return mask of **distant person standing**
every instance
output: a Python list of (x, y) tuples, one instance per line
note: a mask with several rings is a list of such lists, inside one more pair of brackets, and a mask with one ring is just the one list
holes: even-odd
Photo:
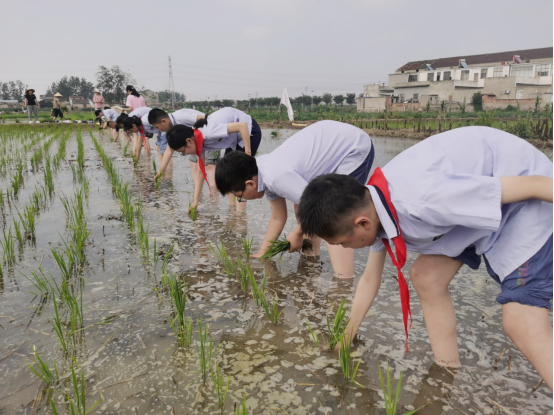
[(103, 109), (105, 102), (104, 98), (101, 93), (100, 90), (96, 89), (95, 88), (93, 99), (95, 110), (98, 109)]
[(144, 99), (136, 90), (132, 85), (128, 85), (126, 88), (128, 95), (126, 102), (126, 107), (122, 110), (131, 112), (137, 109), (143, 107), (147, 107)]
[[(136, 90), (132, 85), (128, 85), (126, 88), (128, 95), (126, 103), (126, 108), (123, 108), (123, 111), (127, 111), (131, 112), (135, 111), (139, 108), (146, 107), (146, 104), (144, 99)], [(141, 137), (137, 133), (133, 133), (131, 138), (133, 145), (133, 153), (140, 156), (140, 151), (139, 149), (142, 145), (141, 141)], [(149, 143), (146, 137), (143, 135), (142, 139), (145, 148), (145, 152), (148, 156), (151, 153)]]
[(38, 108), (40, 108), (40, 105), (35, 94), (35, 90), (29, 87), (26, 91), (24, 96), (25, 100), (24, 104), (27, 110), (29, 119), (29, 123), (32, 123), (32, 114), (34, 114), (35, 119), (36, 123), (39, 123), (38, 118)]
[(60, 99), (63, 96), (58, 92), (54, 95), (53, 106), (53, 116), (55, 121), (58, 122), (58, 117), (59, 117), (63, 120), (64, 118), (62, 110), (62, 105)]

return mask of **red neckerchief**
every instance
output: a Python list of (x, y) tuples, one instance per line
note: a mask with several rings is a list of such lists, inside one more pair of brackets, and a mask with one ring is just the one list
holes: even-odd
[(207, 177), (205, 167), (203, 160), (201, 156), (203, 145), (204, 138), (203, 137), (202, 133), (198, 129), (194, 129), (194, 136), (196, 144), (196, 155), (198, 158), (198, 164), (200, 169), (207, 184), (211, 195), (211, 191), (209, 183)]
[(147, 147), (148, 148), (147, 144), (147, 140), (144, 133), (143, 125), (140, 125), (139, 130), (140, 133), (142, 137), (143, 143), (146, 151)]
[(408, 286), (402, 272), (402, 268), (406, 262), (407, 248), (402, 236), (396, 211), (391, 201), (387, 181), (381, 169), (378, 166), (369, 180), (368, 185), (374, 186), (380, 190), (383, 195), (388, 206), (398, 226), (399, 235), (392, 239), (395, 247), (396, 258), (391, 248), (387, 238), (381, 238), (388, 252), (393, 264), (397, 268), (398, 274), (398, 281), (401, 300), (403, 319), (406, 336), (406, 349), (409, 353), (408, 344), (408, 314), (410, 317), (410, 328), (412, 321), (410, 306), (410, 295)]

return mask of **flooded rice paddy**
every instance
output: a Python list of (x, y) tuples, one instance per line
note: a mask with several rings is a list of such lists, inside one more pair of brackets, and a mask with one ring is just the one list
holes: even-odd
[[(2, 145), (21, 149), (22, 170), (18, 174), (16, 157), (5, 163), (0, 175), (2, 192), (19, 186), (15, 195), (4, 201), (3, 222), (7, 236), (0, 235), (0, 239), (15, 241), (13, 259), (4, 259), (0, 281), (0, 414), (53, 413), (51, 400), (59, 413), (67, 413), (70, 404), (77, 406), (73, 382), (83, 387), (87, 410), (100, 400), (92, 412), (106, 414), (229, 414), (240, 411), (245, 400), (248, 414), (386, 414), (377, 365), (385, 369), (387, 357), (396, 380), (404, 372), (398, 414), (426, 405), (419, 414), (552, 414), (552, 394), (544, 384), (534, 390), (541, 379), (502, 331), (500, 306), (494, 300), (500, 289), (487, 275), (483, 267), (476, 272), (464, 266), (449, 287), (457, 310), (459, 346), (463, 368), (451, 370), (433, 365), (433, 357), (416, 293), (412, 290), (413, 325), (410, 334), (410, 353), (406, 354), (396, 271), (388, 259), (378, 297), (364, 321), (352, 349), (353, 361), (362, 360), (354, 383), (344, 379), (337, 355), (326, 350), (327, 316), (332, 317), (343, 298), (350, 305), (357, 282), (364, 269), (369, 249), (356, 251), (356, 279), (343, 281), (334, 278), (325, 246), (317, 262), (293, 253), (268, 262), (249, 261), (259, 283), (267, 275), (266, 295), (277, 299), (281, 314), (276, 325), (269, 320), (263, 310), (217, 262), (208, 244), (223, 243), (230, 257), (245, 259), (242, 240), (252, 237), (256, 251), (263, 238), (270, 215), (269, 204), (264, 200), (248, 202), (247, 212), (239, 212), (214, 190), (211, 198), (205, 187), (196, 222), (186, 212), (193, 187), (188, 159), (177, 155), (164, 181), (156, 188), (151, 157), (143, 157), (136, 168), (118, 143), (111, 143), (106, 133), (91, 131), (135, 201), (140, 197), (144, 227), (148, 229), (149, 253), (144, 255), (144, 242), (139, 241), (137, 227), (131, 231), (107, 170), (86, 126), (17, 126), (20, 132)], [(162, 278), (164, 268), (187, 284), (185, 315), (193, 321), (191, 346), (179, 348), (172, 325), (174, 306)], [(78, 206), (79, 192), (84, 196), (79, 223), (86, 223), (84, 258), (65, 273), (52, 253), (61, 253), (78, 238), (63, 202)], [(78, 303), (82, 291), (82, 320), (71, 331), (72, 309), (57, 295), (43, 294), (31, 283), (34, 274), (55, 280), (57, 287), (70, 287)], [(375, 137), (375, 166), (382, 166), (416, 141)], [(221, 372), (220, 382), (208, 371), (203, 377), (199, 345), (198, 319), (207, 327), (214, 346), (210, 367)], [(34, 351), (53, 372), (55, 362), (59, 376), (47, 387), (28, 367), (38, 361)], [(15, 235), (14, 220), (21, 226), (29, 221), (19, 216), (34, 199), (35, 230), (23, 234), (21, 244)], [(283, 129), (277, 139), (264, 129), (260, 153), (268, 153), (295, 132)], [(215, 382), (225, 388), (228, 381), (228, 391), (220, 408)], [(83, 141), (84, 167), (79, 174), (78, 139)], [(296, 227), (291, 203), (285, 233)], [(58, 320), (68, 348), (64, 351), (55, 328)], [(319, 337), (320, 346), (315, 344), (305, 321)], [(44, 172), (51, 169), (50, 192)], [(409, 253), (407, 269), (416, 255)], [(42, 155), (30, 160), (42, 148)]]

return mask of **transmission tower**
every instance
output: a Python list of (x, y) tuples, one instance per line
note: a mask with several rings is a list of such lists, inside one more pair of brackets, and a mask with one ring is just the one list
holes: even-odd
[(169, 91), (171, 94), (171, 101), (172, 107), (174, 110), (175, 106), (175, 100), (176, 102), (175, 95), (175, 90), (173, 77), (171, 57), (169, 56), (168, 55), (169, 61)]

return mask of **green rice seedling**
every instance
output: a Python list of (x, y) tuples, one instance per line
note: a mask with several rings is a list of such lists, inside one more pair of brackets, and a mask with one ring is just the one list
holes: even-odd
[(141, 249), (142, 254), (145, 261), (149, 261), (149, 254), (150, 250), (149, 239), (149, 224), (145, 230), (143, 220), (141, 215), (140, 220), (137, 217), (137, 225), (139, 242)]
[[(74, 366), (72, 363), (71, 370), (71, 376), (70, 378), (73, 389), (74, 396), (74, 400), (70, 398), (69, 393), (67, 395), (67, 399), (69, 402), (70, 415), (86, 415), (92, 412), (96, 406), (102, 402), (102, 399), (100, 399), (93, 404), (87, 411), (86, 406), (86, 387), (84, 371), (82, 369), (79, 376), (76, 375)], [(78, 366), (75, 360), (74, 360), (76, 365)]]
[(246, 237), (242, 239), (242, 244), (245, 254), (247, 258), (250, 258), (251, 254), (252, 254), (253, 238), (250, 238)]
[(216, 361), (215, 366), (215, 370), (210, 366), (211, 375), (214, 386), (218, 399), (219, 408), (223, 408), (225, 403), (227, 393), (230, 379), (230, 374), (228, 377), (226, 384), (225, 383), (218, 363)]
[(282, 309), (279, 313), (279, 307), (278, 302), (274, 296), (270, 304), (264, 296), (260, 296), (260, 302), (268, 318), (275, 324), (277, 324), (279, 318), (283, 311)]
[(0, 209), (2, 209), (3, 211), (5, 204), (4, 199), (4, 195), (2, 191), (0, 189)]
[(10, 264), (15, 263), (15, 244), (14, 239), (12, 235), (11, 228), (9, 229), (7, 235), (5, 228), (2, 230), (3, 234), (3, 240), (0, 240), (0, 244), (3, 250), (3, 258), (5, 263)]
[(48, 278), (46, 277), (41, 269), (37, 270), (35, 269), (31, 271), (32, 278), (30, 278), (26, 275), (19, 271), (23, 276), (33, 284), (38, 292), (30, 292), (36, 296), (40, 295), (42, 296), (46, 296), (50, 293), (51, 287)]
[(40, 190), (39, 192), (36, 188), (35, 190), (32, 194), (31, 199), (31, 204), (33, 208), (33, 210), (35, 214), (38, 214), (40, 210), (41, 203)]
[(72, 164), (70, 166), (72, 173), (73, 182), (76, 182), (77, 180), (77, 172), (78, 168)]
[(247, 408), (246, 395), (245, 397), (244, 395), (243, 400), (239, 408), (237, 409), (235, 403), (235, 410), (234, 415), (247, 415)]
[(25, 220), (23, 221), (22, 219), (22, 223), (24, 227), (26, 232), (29, 234), (34, 234), (35, 232), (35, 220), (34, 209), (32, 205), (26, 205), (24, 212), (24, 216)]
[(65, 259), (63, 251), (62, 254), (55, 249), (53, 248), (52, 247), (51, 252), (61, 272), (62, 276), (68, 278), (71, 276), (72, 270), (72, 264)]
[(360, 364), (362, 360), (360, 358), (356, 366), (352, 360), (350, 352), (350, 341), (346, 340), (346, 336), (341, 336), (341, 347), (339, 351), (339, 360), (342, 370), (344, 378), (359, 385), (363, 387), (363, 386), (355, 380), (358, 369)]
[(138, 158), (135, 154), (132, 154), (133, 164), (134, 167), (137, 167), (139, 159)]
[(35, 346), (33, 346), (33, 359), (34, 367), (27, 363), (27, 366), (44, 382), (46, 390), (59, 383), (59, 374), (57, 366), (55, 361), (53, 362), (54, 370), (52, 371), (49, 366), (45, 363), (37, 352)]
[(188, 213), (192, 220), (195, 221), (197, 220), (197, 212), (196, 207), (191, 206), (190, 202), (189, 205)]
[(308, 320), (306, 318), (306, 323), (310, 333), (312, 339), (316, 345), (318, 348), (319, 346), (319, 339), (318, 335), (314, 333), (312, 329)]
[[(270, 241), (271, 245), (269, 246), (267, 250), (261, 258), (267, 259), (271, 259), (277, 255), (282, 255), (290, 249), (290, 242), (286, 240), (286, 235), (282, 236), (284, 237), (279, 238), (275, 241)], [(309, 250), (313, 249), (313, 242), (307, 239), (304, 239), (303, 243), (302, 250)]]
[(265, 274), (263, 279), (261, 289), (258, 285), (253, 272), (248, 275), (249, 276), (250, 284), (252, 287), (252, 295), (255, 302), (257, 306), (258, 306), (262, 305), (261, 304), (260, 298), (265, 297), (265, 291), (267, 280), (267, 273)]
[(20, 225), (18, 221), (14, 219), (13, 223), (15, 236), (18, 241), (20, 245), (23, 245), (25, 241), (25, 239), (21, 231)]
[(250, 265), (246, 262), (243, 264), (240, 258), (237, 258), (237, 267), (236, 265), (237, 276), (241, 289), (247, 294), (248, 290), (250, 278), (250, 274), (253, 274)]
[(154, 173), (155, 176), (157, 174), (157, 170), (155, 160), (156, 159), (152, 158), (152, 165)]
[(335, 346), (339, 343), (344, 333), (345, 327), (348, 323), (348, 319), (345, 323), (345, 318), (347, 310), (345, 304), (346, 298), (341, 303), (336, 313), (332, 323), (330, 322), (329, 315), (327, 315), (327, 325), (328, 329), (329, 341), (328, 346), (330, 351), (334, 350)]
[(53, 328), (55, 332), (60, 343), (61, 349), (66, 352), (68, 351), (68, 345), (65, 336), (64, 326), (61, 319), (57, 302), (55, 293), (52, 297), (54, 308), (54, 316), (49, 321)]
[(54, 191), (54, 185), (51, 167), (49, 160), (47, 159), (45, 164), (44, 171), (44, 176), (45, 186), (48, 191), (48, 193), (51, 197)]
[(153, 249), (153, 255), (152, 259), (154, 272), (155, 272), (159, 258), (159, 252), (157, 244), (157, 238), (154, 238)]
[(172, 273), (166, 279), (175, 316), (174, 318), (170, 318), (170, 322), (175, 334), (180, 347), (187, 347), (191, 344), (192, 336), (192, 318), (188, 318), (185, 316), (186, 304), (186, 287), (181, 282), (181, 280)]
[(211, 337), (208, 332), (209, 328), (207, 325), (203, 327), (201, 319), (198, 319), (199, 338), (199, 342), (197, 342), (197, 351), (200, 361), (201, 373), (204, 380), (210, 367), (213, 353), (213, 341)]
[[(394, 377), (392, 373), (391, 369), (389, 365), (389, 361), (387, 358), (387, 381), (385, 382), (381, 369), (381, 365), (379, 361), (377, 361), (377, 366), (379, 370), (379, 379), (381, 382), (381, 387), (383, 390), (383, 395), (385, 398), (385, 409), (388, 415), (396, 415), (398, 404), (398, 400), (400, 397), (400, 392), (402, 389), (402, 380), (404, 376), (404, 372), (400, 373), (400, 377), (396, 386), (396, 393), (397, 394), (393, 395), (392, 385), (392, 381)], [(420, 408), (406, 413), (403, 415), (412, 415), (422, 410), (426, 405), (425, 405)]]
[(222, 264), (226, 272), (230, 276), (236, 275), (236, 271), (234, 263), (229, 257), (226, 250), (222, 240), (221, 241), (221, 245), (215, 245), (209, 244), (210, 249), (214, 255), (217, 261)]
[(123, 156), (126, 157), (127, 157), (127, 154), (129, 145), (130, 144), (126, 143), (125, 144), (123, 147)]
[(172, 257), (172, 253), (175, 245), (175, 241), (174, 240), (172, 244), (166, 253), (163, 261), (161, 269), (162, 273), (166, 272), (167, 267)]

